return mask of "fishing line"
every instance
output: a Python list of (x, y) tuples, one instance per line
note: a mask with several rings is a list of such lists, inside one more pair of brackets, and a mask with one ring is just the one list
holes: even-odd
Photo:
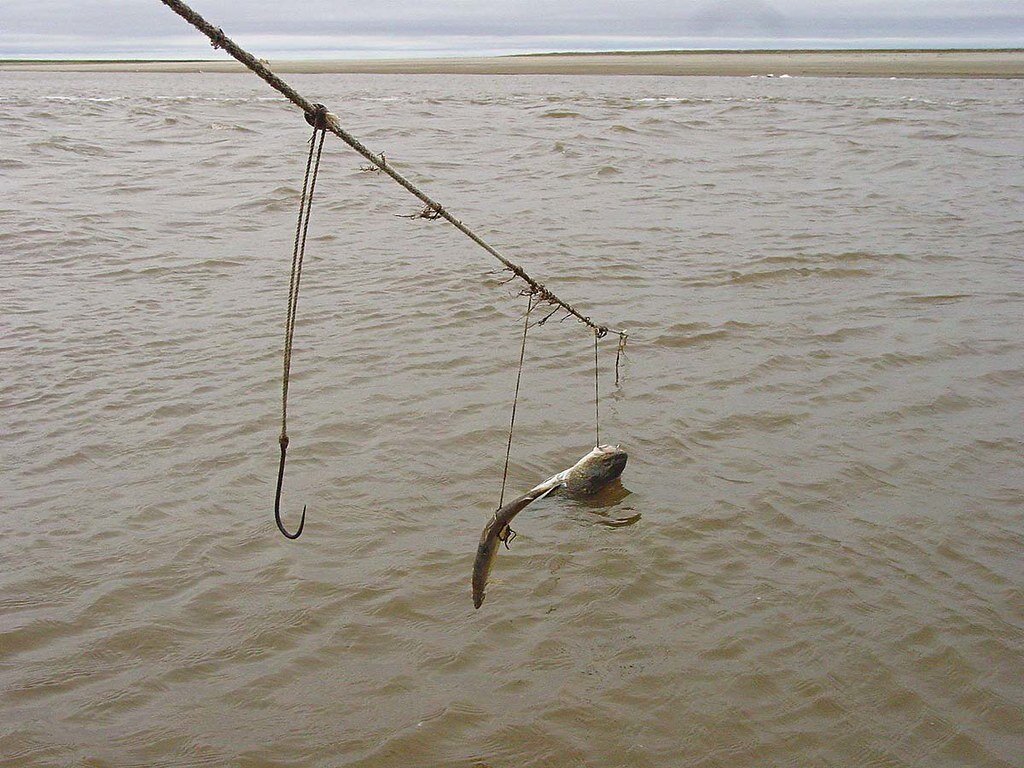
[(534, 306), (534, 299), (533, 294), (528, 294), (528, 307), (525, 315), (520, 356), (515, 388), (515, 392), (512, 406), (509, 431), (499, 504), (498, 509), (502, 507), (507, 478), (517, 405), (522, 373), (524, 364), (527, 334), (530, 327), (529, 322), (530, 315)]
[(594, 380), (595, 402), (595, 429), (596, 439), (595, 446), (600, 446), (600, 422), (599, 399), (599, 380), (598, 357), (598, 345), (600, 336), (598, 330), (594, 329)]
[(616, 352), (615, 367), (615, 386), (619, 388), (620, 382), (620, 360), (625, 350), (626, 342), (628, 335), (624, 332), (618, 332), (619, 339)]
[(279, 438), (280, 460), (275, 503), (275, 521), (282, 534), (288, 539), (296, 539), (301, 535), (304, 525), (306, 506), (304, 505), (298, 529), (293, 533), (289, 533), (282, 523), (280, 511), (280, 501), (284, 475), (287, 448), (289, 443), (287, 432), (287, 405), (293, 344), (301, 276), (314, 192), (326, 133), (322, 117), (326, 112), (326, 108), (317, 104), (317, 112), (308, 121), (313, 126), (305, 172), (294, 241), (285, 329), (285, 337), (283, 357), (281, 434)]

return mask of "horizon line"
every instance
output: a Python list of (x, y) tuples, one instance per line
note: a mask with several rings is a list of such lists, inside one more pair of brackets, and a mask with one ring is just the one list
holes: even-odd
[[(499, 59), (506, 58), (633, 55), (741, 54), (858, 53), (1024, 53), (1024, 47), (937, 47), (847, 48), (821, 47), (785, 48), (762, 48), (699, 48), (653, 49), (579, 50), (547, 51), (504, 54), (468, 54), (404, 57), (344, 57), (311, 59), (298, 57), (271, 57), (269, 61), (286, 62), (344, 61), (399, 61), (411, 58), (426, 61), (433, 59)], [(219, 58), (166, 57), (154, 58), (106, 57), (54, 57), (50, 55), (38, 57), (0, 57), (0, 63), (203, 63), (230, 63), (230, 59)]]

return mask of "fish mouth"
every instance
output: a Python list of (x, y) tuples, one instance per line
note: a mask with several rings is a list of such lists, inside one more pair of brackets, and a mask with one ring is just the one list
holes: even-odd
[(624, 470), (629, 456), (619, 445), (598, 445), (572, 468), (566, 472), (564, 479), (564, 487), (569, 496), (588, 496), (597, 492), (600, 488), (617, 479)]
[(618, 444), (612, 445), (603, 444), (595, 447), (593, 454), (600, 457), (606, 461), (610, 459), (615, 461), (622, 460), (624, 467), (626, 464), (626, 459), (630, 456), (626, 452), (622, 445)]
[(610, 455), (610, 470), (609, 474), (612, 479), (618, 478), (624, 472), (628, 457), (627, 453), (623, 451), (617, 451)]
[(602, 485), (613, 482), (621, 476), (626, 466), (628, 457), (625, 452), (620, 451), (612, 454), (608, 454), (604, 460), (600, 475)]
[(628, 458), (627, 452), (619, 445), (599, 445), (594, 449), (601, 453), (604, 462), (607, 469), (607, 474), (609, 479), (614, 479), (621, 475), (626, 465)]

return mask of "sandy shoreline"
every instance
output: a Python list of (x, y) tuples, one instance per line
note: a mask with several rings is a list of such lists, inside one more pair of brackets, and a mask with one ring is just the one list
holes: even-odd
[[(272, 68), (280, 73), (462, 74), (728, 76), (778, 75), (840, 77), (1024, 78), (1024, 50), (964, 51), (793, 51), (616, 53), (598, 54), (559, 54), (466, 58), (359, 60), (271, 61)], [(0, 61), (0, 71), (128, 72), (242, 72), (242, 66), (230, 60), (200, 61)]]

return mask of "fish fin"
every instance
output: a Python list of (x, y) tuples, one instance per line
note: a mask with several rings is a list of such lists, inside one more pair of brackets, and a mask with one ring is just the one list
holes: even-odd
[(531, 489), (528, 493), (543, 491), (542, 495), (535, 498), (542, 498), (542, 496), (564, 485), (570, 470), (565, 470), (549, 478), (542, 483)]
[(544, 498), (556, 490), (564, 485), (564, 483), (559, 483), (552, 486), (546, 490), (533, 500), (536, 501)]

